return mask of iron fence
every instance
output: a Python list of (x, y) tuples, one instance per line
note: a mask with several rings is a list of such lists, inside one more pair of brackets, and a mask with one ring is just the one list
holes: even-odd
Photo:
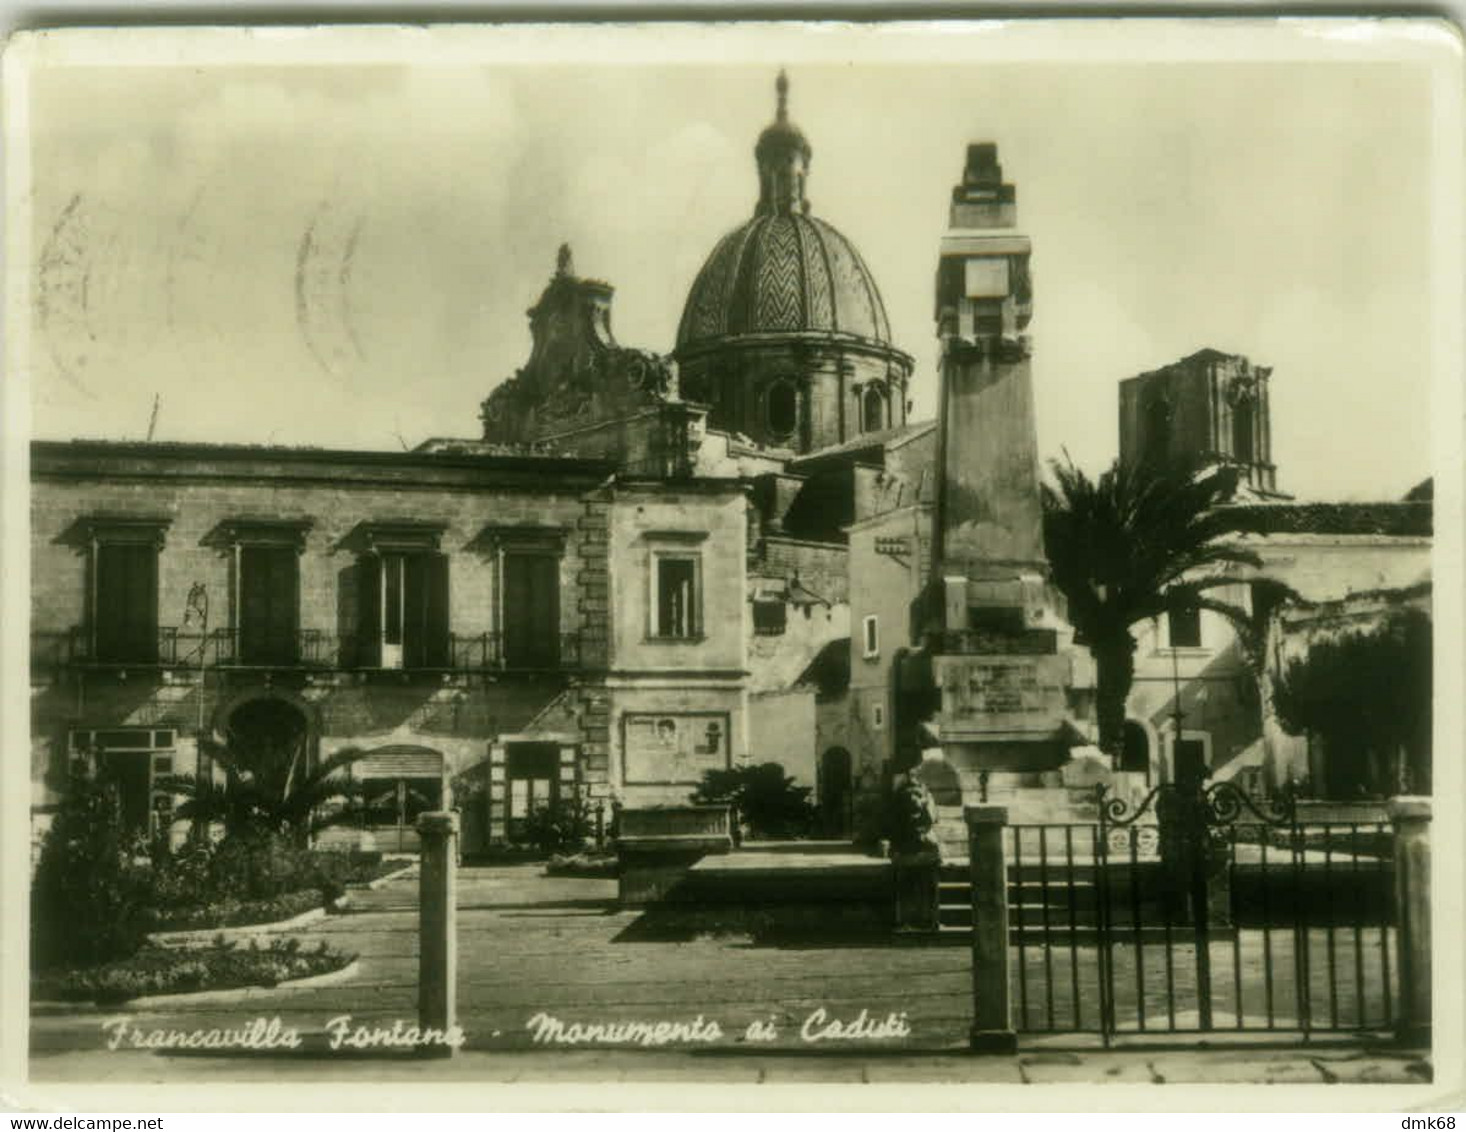
[(1392, 957), (1396, 950), (1392, 828), (1384, 822), (1301, 822), (1289, 799), (1259, 805), (1225, 783), (1193, 795), (1163, 786), (1133, 806), (1102, 795), (1098, 823), (1009, 825), (1006, 846), (1015, 1028), (1031, 1033), (1098, 1032), (1107, 1043), (1117, 1036), (1264, 1031), (1301, 1033), (1386, 1031), (1394, 1025), (1398, 993)]

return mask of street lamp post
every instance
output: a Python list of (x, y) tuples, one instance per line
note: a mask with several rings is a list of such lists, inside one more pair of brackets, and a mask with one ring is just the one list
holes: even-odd
[[(211, 792), (211, 772), (204, 751), (206, 674), (206, 652), (208, 637), (208, 595), (206, 587), (202, 582), (195, 582), (191, 586), (186, 599), (186, 608), (183, 623), (185, 628), (196, 621), (199, 627), (200, 639), (197, 647), (199, 671), (197, 702), (196, 733), (195, 798), (197, 808), (202, 811), (204, 798)], [(197, 841), (206, 840), (208, 824), (204, 818), (196, 814), (190, 835)]]

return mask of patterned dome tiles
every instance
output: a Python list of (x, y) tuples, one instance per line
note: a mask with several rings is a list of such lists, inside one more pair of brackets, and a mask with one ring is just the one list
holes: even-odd
[(827, 222), (803, 215), (758, 215), (719, 241), (698, 275), (689, 294), (678, 333), (678, 348), (708, 340), (746, 334), (836, 332), (889, 344), (889, 325), (879, 292), (866, 265), (850, 242)]

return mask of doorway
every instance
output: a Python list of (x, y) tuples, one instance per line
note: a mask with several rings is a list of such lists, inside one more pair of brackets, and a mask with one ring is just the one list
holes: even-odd
[(527, 820), (537, 811), (555, 806), (559, 799), (558, 785), (560, 745), (550, 742), (511, 743), (507, 748), (506, 771), (508, 786), (507, 832), (508, 840), (514, 842), (523, 839)]
[(1126, 772), (1143, 774), (1146, 785), (1151, 784), (1149, 739), (1144, 727), (1135, 720), (1126, 720), (1122, 731), (1123, 741), (1119, 770)]
[(818, 779), (821, 824), (826, 837), (844, 837), (850, 834), (852, 825), (853, 785), (852, 762), (850, 752), (842, 747), (832, 747), (824, 752), (820, 759)]
[(412, 852), (420, 848), (415, 824), (420, 814), (445, 809), (448, 800), (444, 782), (444, 759), (442, 753), (429, 748), (409, 745), (393, 745), (375, 749), (356, 766), (355, 772), (362, 783), (363, 829), (373, 834), (373, 840), (378, 848), (399, 852)]
[(1202, 782), (1209, 772), (1206, 761), (1206, 743), (1200, 739), (1181, 738), (1173, 742), (1174, 780), (1178, 786), (1193, 788)]

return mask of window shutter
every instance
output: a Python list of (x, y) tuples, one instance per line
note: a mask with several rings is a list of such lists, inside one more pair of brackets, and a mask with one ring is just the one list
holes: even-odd
[(375, 555), (365, 555), (358, 559), (356, 566), (356, 580), (358, 604), (355, 662), (360, 667), (379, 667), (381, 663), (381, 558)]
[(157, 662), (159, 653), (159, 615), (158, 610), (159, 592), (158, 569), (159, 555), (157, 549), (151, 545), (137, 546), (137, 558), (141, 593), (138, 607), (140, 611), (137, 629), (140, 655), (149, 663)]
[(559, 660), (559, 559), (545, 554), (511, 554), (504, 557), (505, 582), (504, 597), (504, 656), (510, 666), (553, 667)]
[(403, 592), (402, 603), (402, 645), (403, 665), (407, 668), (421, 668), (427, 664), (426, 616), (427, 610), (426, 555), (414, 554), (402, 555)]
[(429, 667), (449, 667), (449, 595), (448, 560), (445, 554), (420, 555), (423, 566), (424, 580), (423, 640), (424, 646), (424, 664)]
[(248, 663), (293, 663), (297, 659), (296, 636), (298, 625), (298, 556), (293, 547), (247, 546), (241, 549), (240, 610), (240, 655)]
[(152, 544), (121, 542), (100, 544), (97, 549), (96, 636), (98, 660), (118, 662), (155, 663), (158, 657), (157, 550)]

